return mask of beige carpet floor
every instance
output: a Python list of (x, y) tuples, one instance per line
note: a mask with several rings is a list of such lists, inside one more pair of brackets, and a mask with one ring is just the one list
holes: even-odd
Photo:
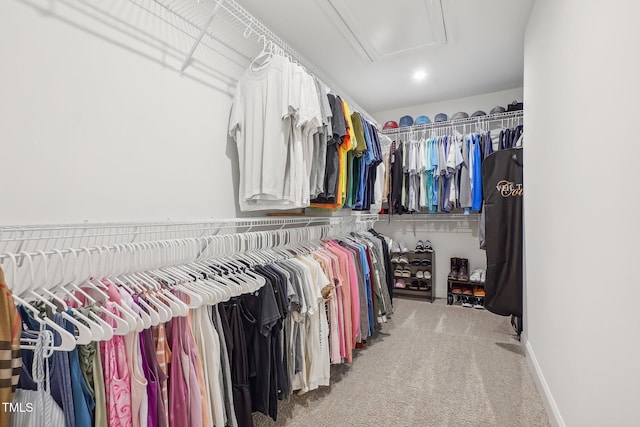
[(446, 305), (441, 299), (434, 303), (396, 298), (394, 315), (378, 336), (370, 340), (365, 349), (358, 350), (352, 365), (332, 366), (332, 384), (301, 396), (293, 396), (289, 402), (280, 402), (277, 423), (259, 413), (254, 415), (255, 426), (303, 426), (307, 427), (378, 426), (546, 426), (550, 424), (521, 346), (514, 334), (508, 318), (495, 315), (483, 310)]

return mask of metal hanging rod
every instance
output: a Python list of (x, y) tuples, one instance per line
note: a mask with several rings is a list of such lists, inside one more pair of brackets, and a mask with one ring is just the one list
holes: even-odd
[[(472, 213), (467, 215), (463, 214), (456, 214), (436, 213), (432, 214), (426, 213), (415, 213), (411, 214), (394, 215), (390, 218), (391, 223), (400, 222), (421, 222), (425, 223), (436, 222), (449, 222), (472, 221), (478, 221), (481, 215), (477, 213)], [(380, 215), (380, 221), (384, 222), (388, 220), (390, 216), (386, 215)]]
[(510, 119), (519, 119), (523, 118), (523, 110), (515, 111), (482, 116), (439, 122), (402, 127), (382, 130), (381, 132), (386, 135), (394, 135), (404, 133), (409, 133), (414, 131), (436, 129), (465, 125), (484, 124), (489, 124)]
[[(245, 40), (253, 37), (257, 41), (260, 37), (271, 42), (279, 48), (288, 56), (303, 67), (335, 92), (348, 103), (352, 111), (357, 111), (373, 124), (378, 121), (356, 102), (339, 86), (320, 71), (312, 62), (308, 60), (238, 3), (234, 0), (210, 0), (206, 1), (186, 0), (152, 0), (156, 3), (164, 7), (167, 11), (200, 30), (199, 34), (194, 38), (194, 42), (182, 64), (181, 73), (187, 68), (192, 58), (205, 35), (211, 39), (219, 42), (216, 25), (223, 27), (222, 31), (234, 31), (240, 33)], [(137, 3), (142, 0), (129, 0)], [(229, 36), (237, 41), (237, 37)], [(218, 20), (214, 22), (214, 17)]]

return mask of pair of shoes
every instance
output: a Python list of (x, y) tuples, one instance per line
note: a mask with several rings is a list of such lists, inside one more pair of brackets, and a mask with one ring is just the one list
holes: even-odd
[(392, 244), (391, 251), (391, 252), (396, 253), (408, 253), (409, 251), (405, 243), (401, 241), (396, 241)]
[(478, 282), (478, 284), (481, 280), (481, 269), (474, 269), (469, 277), (469, 280), (473, 282)]
[(473, 295), (476, 297), (485, 297), (485, 291), (483, 287), (479, 286), (474, 286), (473, 289)]
[(433, 252), (432, 243), (428, 240), (424, 240), (426, 241), (419, 240), (416, 245), (415, 252), (416, 253), (420, 253)]
[(453, 280), (468, 281), (468, 259), (464, 258), (459, 258), (455, 257), (450, 259), (451, 270), (448, 276), (449, 279)]
[(416, 272), (416, 277), (420, 279), (431, 279), (431, 273), (428, 271), (423, 271), (421, 270)]
[(390, 250), (392, 253), (408, 253), (409, 251), (405, 243), (401, 241), (393, 241), (391, 245)]
[(406, 288), (406, 283), (403, 279), (399, 279), (395, 281), (394, 287), (397, 288)]

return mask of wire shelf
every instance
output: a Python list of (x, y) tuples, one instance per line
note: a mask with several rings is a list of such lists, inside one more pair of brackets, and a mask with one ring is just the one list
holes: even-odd
[(6, 253), (18, 254), (25, 252), (37, 257), (40, 250), (47, 255), (53, 254), (55, 249), (66, 251), (70, 248), (87, 248), (91, 251), (98, 247), (147, 242), (194, 238), (230, 234), (239, 234), (260, 231), (268, 231), (307, 227), (351, 225), (359, 223), (372, 225), (377, 219), (378, 215), (360, 215), (347, 217), (264, 217), (229, 219), (214, 219), (203, 221), (159, 222), (84, 224), (68, 224), (5, 226), (0, 227), (0, 260), (7, 258)]
[(500, 123), (505, 123), (516, 122), (521, 123), (524, 116), (522, 109), (518, 111), (514, 111), (483, 116), (473, 117), (462, 119), (452, 120), (441, 122), (435, 122), (427, 124), (423, 124), (396, 128), (385, 129), (380, 132), (386, 135), (395, 135), (408, 134), (419, 131), (437, 130), (441, 130), (449, 128), (457, 128), (458, 126), (475, 125), (482, 127), (493, 124)]

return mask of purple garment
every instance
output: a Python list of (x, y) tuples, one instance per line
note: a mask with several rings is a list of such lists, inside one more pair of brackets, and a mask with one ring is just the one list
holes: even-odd
[(148, 329), (139, 334), (141, 354), (142, 370), (147, 382), (148, 407), (147, 422), (148, 427), (153, 427), (158, 426), (158, 383), (156, 373), (151, 367), (149, 361), (148, 348), (146, 344), (147, 339), (146, 338), (147, 333), (145, 333), (151, 329)]
[[(147, 329), (141, 333), (144, 341), (142, 346), (145, 350), (150, 369), (155, 374), (156, 388), (156, 393), (155, 395), (157, 410), (155, 418), (156, 422), (152, 424), (148, 424), (152, 427), (168, 427), (168, 421), (165, 415), (164, 401), (162, 392), (164, 384), (167, 380), (167, 376), (162, 369), (158, 361), (153, 333), (151, 329)], [(151, 402), (151, 393), (149, 393), (150, 399)]]

